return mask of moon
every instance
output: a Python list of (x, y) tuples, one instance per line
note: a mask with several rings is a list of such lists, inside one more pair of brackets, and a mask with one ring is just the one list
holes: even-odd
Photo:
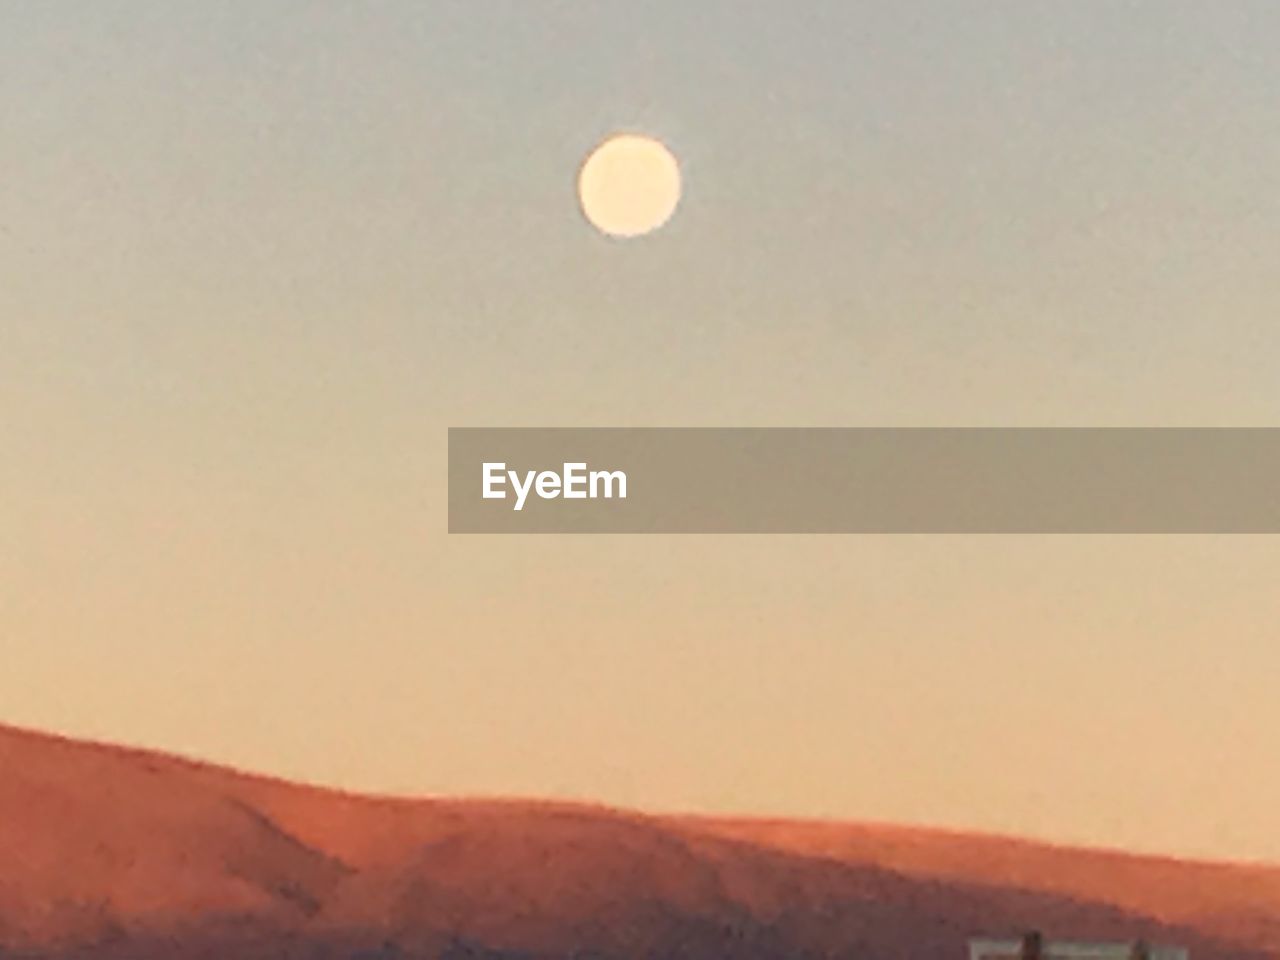
[(583, 215), (600, 232), (611, 237), (629, 239), (652, 233), (666, 224), (675, 212), (682, 195), (682, 177), (679, 163), (672, 151), (661, 141), (649, 136), (628, 133), (613, 135), (594, 148), (581, 167), (578, 179), (578, 196)]

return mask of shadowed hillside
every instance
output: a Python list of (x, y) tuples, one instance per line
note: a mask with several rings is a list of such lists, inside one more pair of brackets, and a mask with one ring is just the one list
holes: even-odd
[(1280, 957), (1280, 869), (1192, 863), (1059, 848), (998, 838), (834, 823), (654, 817), (587, 806), (511, 801), (406, 800), (359, 797), (253, 777), (178, 759), (0, 728), (0, 956), (136, 958), (553, 957), (823, 958), (963, 957), (967, 937), (1037, 928), (1061, 937), (1171, 941), (1189, 945), (1197, 959)]

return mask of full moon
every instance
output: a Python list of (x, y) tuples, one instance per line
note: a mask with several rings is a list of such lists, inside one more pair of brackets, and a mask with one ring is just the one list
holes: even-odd
[(608, 138), (590, 153), (580, 171), (578, 181), (579, 200), (583, 214), (596, 229), (609, 236), (621, 238), (633, 238), (648, 234), (662, 227), (673, 215), (681, 198), (682, 180), (678, 161), (670, 149), (657, 139), (637, 134), (620, 134)]

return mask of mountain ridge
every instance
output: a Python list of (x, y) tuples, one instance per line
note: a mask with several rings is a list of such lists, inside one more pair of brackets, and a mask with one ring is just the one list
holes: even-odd
[(246, 773), (203, 761), (0, 725), (0, 956), (63, 957), (257, 956), (314, 957), (475, 955), (532, 958), (589, 954), (600, 957), (853, 957), (960, 955), (968, 936), (1016, 934), (1032, 926), (1068, 938), (1172, 940), (1192, 946), (1196, 959), (1251, 960), (1280, 956), (1280, 866), (1182, 860), (956, 831), (835, 821), (645, 814), (595, 804), (503, 798), (377, 797)]

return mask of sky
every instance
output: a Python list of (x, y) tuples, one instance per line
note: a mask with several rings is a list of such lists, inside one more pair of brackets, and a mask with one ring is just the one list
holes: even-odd
[[(1186, 855), (1279, 861), (1280, 539), (1264, 537), (450, 537), (445, 530), (448, 426), (1275, 426), (1280, 420), (1280, 6), (1259, 2), (993, 0), (985, 3), (571, 2), (567, 0), (201, 3), (194, 0), (0, 1), (0, 721), (172, 750), (307, 781), (396, 793), (557, 795), (663, 810), (782, 814), (935, 824)], [(681, 159), (686, 195), (669, 225), (643, 241), (607, 242), (581, 220), (573, 180), (587, 151), (617, 129), (660, 136)]]

